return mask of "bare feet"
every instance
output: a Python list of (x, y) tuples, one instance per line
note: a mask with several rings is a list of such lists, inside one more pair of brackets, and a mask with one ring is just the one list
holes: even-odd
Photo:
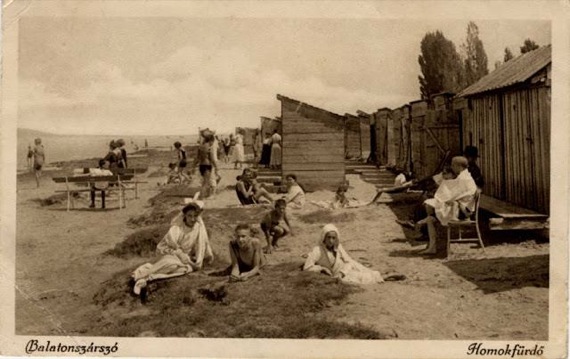
[(428, 247), (418, 252), (418, 254), (433, 255), (435, 255), (437, 252), (435, 248), (430, 248)]

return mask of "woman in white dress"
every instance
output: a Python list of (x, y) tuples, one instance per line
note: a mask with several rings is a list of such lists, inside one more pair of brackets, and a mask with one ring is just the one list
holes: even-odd
[(201, 216), (204, 203), (202, 201), (192, 200), (182, 209), (182, 213), (171, 221), (171, 227), (167, 233), (157, 246), (157, 253), (162, 256), (155, 264), (147, 263), (140, 266), (132, 273), (132, 277), (135, 282), (133, 292), (138, 295), (141, 293), (141, 289), (147, 286), (147, 283), (153, 280), (181, 276), (191, 272), (200, 271), (205, 260), (211, 262), (213, 259), (213, 253), (209, 241), (208, 234)]
[(274, 130), (274, 133), (271, 138), (271, 149), (270, 164), (270, 168), (275, 169), (280, 169), (282, 164), (282, 152), (281, 143), (282, 139), (277, 130)]
[[(243, 135), (242, 134), (238, 132), (235, 137), (234, 156), (234, 167), (235, 169), (240, 168), (242, 168), (242, 165), (245, 160), (244, 147), (243, 143), (244, 143)], [(238, 166), (239, 163), (239, 168)]]

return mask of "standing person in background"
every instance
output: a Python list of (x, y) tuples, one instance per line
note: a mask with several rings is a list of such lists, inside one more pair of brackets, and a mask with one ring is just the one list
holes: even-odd
[[(242, 168), (243, 163), (245, 160), (244, 148), (243, 143), (244, 141), (242, 133), (238, 132), (235, 137), (234, 156), (234, 167), (235, 169)], [(239, 163), (239, 168), (238, 166)]]
[(118, 146), (118, 148), (120, 152), (119, 164), (119, 168), (128, 168), (127, 163), (127, 152), (125, 148), (126, 143), (125, 143), (124, 139), (118, 139), (116, 142)]
[(258, 129), (254, 132), (253, 143), (252, 143), (254, 158), (254, 167), (258, 167), (258, 163), (260, 160), (261, 152), (262, 148), (262, 144), (260, 130)]
[(275, 169), (280, 169), (281, 167), (281, 159), (282, 155), (281, 146), (281, 141), (282, 139), (277, 130), (274, 130), (274, 133), (271, 138), (271, 149), (270, 168)]
[(148, 142), (146, 138), (144, 141), (144, 144), (145, 148), (148, 148)]
[(230, 141), (228, 137), (225, 137), (223, 140), (223, 144), (224, 156), (223, 158), (225, 163), (228, 163), (229, 161), (230, 145)]
[(33, 159), (34, 153), (31, 147), (31, 145), (28, 145), (27, 160), (27, 168), (29, 172), (32, 172), (33, 170)]
[(117, 147), (116, 141), (112, 140), (109, 144), (109, 151), (107, 155), (103, 158), (105, 161), (109, 162), (109, 170), (115, 174), (116, 172), (117, 174), (119, 158), (116, 151)]
[(174, 147), (177, 155), (178, 165), (178, 171), (180, 179), (180, 184), (186, 183), (190, 183), (191, 181), (190, 177), (189, 177), (185, 171), (186, 171), (187, 163), (187, 159), (186, 152), (182, 145), (179, 141), (174, 142)]
[(263, 141), (262, 147), (261, 158), (259, 162), (259, 165), (263, 166), (265, 168), (269, 167), (271, 155), (271, 135), (267, 132)]
[(205, 131), (200, 133), (203, 138), (203, 142), (200, 146), (191, 171), (192, 174), (196, 167), (199, 167), (199, 171), (202, 177), (202, 186), (200, 192), (200, 197), (204, 199), (216, 193), (216, 179), (213, 173), (217, 173), (217, 162), (214, 153), (213, 148), (214, 136), (211, 131)]
[(211, 134), (212, 142), (211, 140), (211, 145), (212, 157), (215, 163), (213, 171), (211, 175), (212, 186), (213, 192), (212, 194), (215, 194), (216, 190), (217, 184), (221, 178), (217, 164), (218, 164), (219, 159), (218, 155), (220, 151), (220, 147), (221, 147), (218, 140), (218, 137), (213, 134), (216, 132), (209, 131)]
[(45, 152), (44, 147), (42, 143), (41, 138), (36, 138), (34, 141), (35, 145), (33, 151), (33, 167), (35, 175), (37, 187), (39, 188), (40, 184), (40, 178), (42, 174), (42, 168), (45, 162)]
[(229, 162), (232, 162), (235, 156), (234, 151), (235, 153), (235, 146), (236, 142), (235, 138), (233, 134), (230, 134), (229, 139), (229, 153), (228, 151)]

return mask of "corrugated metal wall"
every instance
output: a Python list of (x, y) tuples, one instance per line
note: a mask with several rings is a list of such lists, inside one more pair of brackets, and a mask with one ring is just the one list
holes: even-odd
[(336, 190), (345, 179), (344, 148), (344, 121), (342, 117), (332, 115), (325, 111), (294, 102), (281, 96), (281, 108), (283, 147), (282, 167), (284, 176), (290, 173), (296, 174), (299, 182), (308, 190), (312, 191), (321, 189)]

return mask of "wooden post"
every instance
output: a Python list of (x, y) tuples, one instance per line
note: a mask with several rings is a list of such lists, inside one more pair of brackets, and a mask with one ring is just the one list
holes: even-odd
[(68, 213), (70, 209), (70, 200), (71, 202), (70, 196), (70, 192), (68, 178), (66, 175), (65, 180), (66, 185), (67, 201), (67, 209)]

